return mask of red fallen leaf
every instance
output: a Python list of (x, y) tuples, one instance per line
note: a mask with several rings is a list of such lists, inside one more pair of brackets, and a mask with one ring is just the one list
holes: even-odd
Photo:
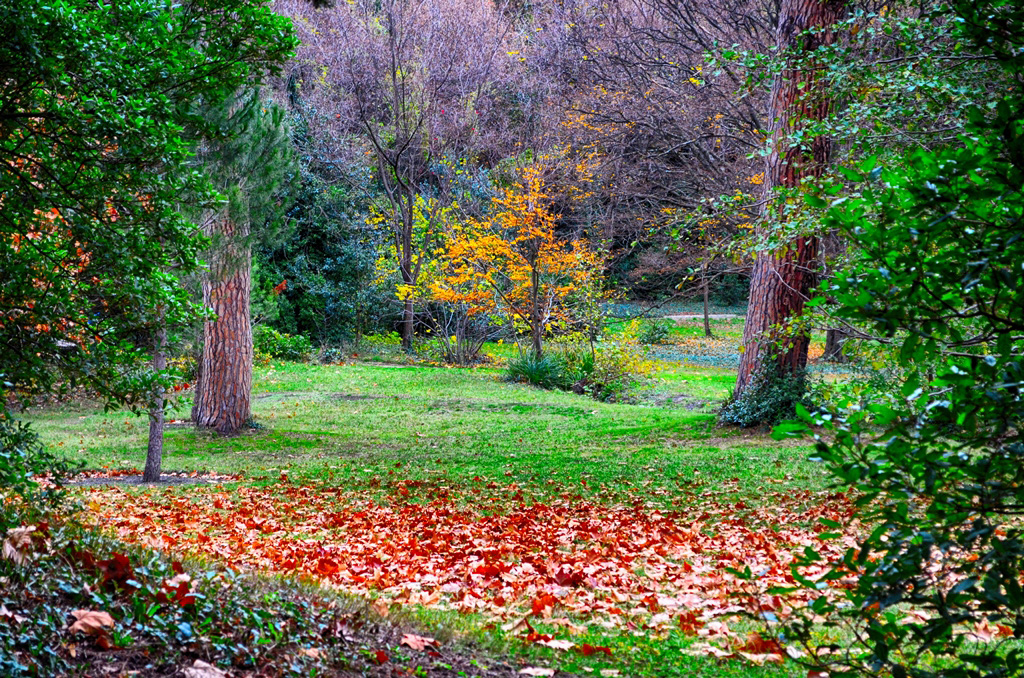
[(328, 577), (337, 574), (341, 569), (338, 563), (331, 559), (322, 558), (317, 562), (316, 573), (321, 576)]
[(497, 576), (503, 572), (503, 570), (499, 565), (492, 563), (485, 563), (474, 569), (474, 573), (489, 577), (493, 577)]
[(582, 572), (575, 571), (570, 568), (563, 566), (557, 570), (553, 577), (559, 586), (577, 586), (583, 583), (585, 578)]
[(687, 635), (697, 635), (697, 631), (705, 625), (703, 621), (698, 618), (697, 613), (691, 610), (681, 614), (679, 618), (679, 625), (682, 632)]
[(544, 613), (545, 608), (552, 609), (558, 602), (554, 596), (550, 594), (544, 594), (533, 600), (531, 604), (531, 610), (533, 615), (540, 616)]
[(610, 657), (612, 656), (612, 652), (609, 647), (599, 646), (593, 646), (585, 643), (579, 646), (580, 653), (584, 656), (590, 656), (599, 653), (603, 653)]
[(784, 654), (785, 650), (776, 639), (766, 639), (756, 632), (752, 632), (748, 634), (746, 642), (736, 650), (753, 654)]
[(103, 583), (110, 588), (119, 587), (124, 589), (129, 592), (137, 588), (128, 582), (134, 578), (134, 571), (127, 556), (120, 554), (115, 554), (109, 559), (100, 561), (96, 563), (103, 575)]
[(389, 661), (389, 657), (387, 653), (382, 650), (376, 650), (374, 654), (374, 658), (377, 664), (381, 665)]
[(418, 651), (422, 651), (428, 648), (435, 648), (439, 647), (439, 642), (435, 639), (412, 634), (404, 634), (401, 639), (400, 645), (404, 645)]
[(179, 561), (172, 561), (171, 566), (174, 573), (179, 575), (184, 574), (184, 569), (182, 563)]

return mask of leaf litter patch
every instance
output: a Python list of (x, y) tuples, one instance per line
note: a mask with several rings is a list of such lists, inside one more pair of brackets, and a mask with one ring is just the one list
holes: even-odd
[[(308, 576), (345, 592), (375, 598), (375, 608), (384, 615), (395, 606), (414, 605), (479, 615), (530, 642), (583, 652), (571, 638), (597, 627), (659, 637), (674, 629), (701, 638), (696, 650), (712, 656), (742, 657), (752, 661), (782, 661), (780, 652), (766, 652), (755, 638), (736, 635), (727, 619), (743, 611), (771, 619), (785, 617), (794, 606), (805, 604), (812, 593), (797, 593), (784, 598), (769, 593), (770, 588), (795, 585), (789, 568), (796, 555), (811, 546), (830, 561), (855, 544), (858, 526), (852, 502), (842, 493), (799, 491), (767, 492), (755, 507), (728, 495), (739, 487), (704, 494), (683, 510), (653, 510), (639, 494), (634, 501), (605, 506), (569, 493), (542, 503), (526, 496), (519, 486), (489, 484), (491, 496), (468, 507), (455, 492), (433, 492), (425, 504), (412, 494), (423, 490), (415, 480), (399, 483), (394, 501), (377, 501), (343, 487), (291, 484), (283, 474), (280, 483), (262, 487), (190, 489), (187, 496), (162, 487), (140, 495), (115, 487), (83, 487), (90, 519), (123, 540), (173, 552), (211, 557), (236, 568)], [(838, 540), (819, 539), (821, 518), (847, 526)], [(802, 575), (813, 579), (824, 573), (824, 569), (805, 568)], [(748, 582), (733, 572), (748, 569), (756, 576)]]

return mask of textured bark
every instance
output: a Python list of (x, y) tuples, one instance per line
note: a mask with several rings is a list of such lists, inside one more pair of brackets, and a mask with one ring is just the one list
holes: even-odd
[[(157, 395), (151, 406), (149, 414), (149, 433), (147, 454), (143, 477), (143, 482), (155, 482), (160, 480), (161, 472), (164, 425), (164, 399), (162, 389)], [(159, 371), (166, 369), (167, 363), (165, 350), (166, 338), (166, 329), (161, 326), (155, 333), (154, 337), (153, 358), (152, 362), (154, 370)]]
[[(802, 312), (804, 305), (817, 281), (819, 240), (813, 236), (801, 237), (776, 251), (759, 253), (753, 267), (748, 308), (744, 332), (744, 348), (739, 367), (736, 394), (741, 395), (755, 374), (773, 361), (784, 371), (792, 372), (806, 367), (809, 338), (806, 330), (792, 325), (792, 319)], [(767, 206), (773, 205), (772, 196), (777, 188), (797, 188), (805, 178), (820, 176), (828, 164), (831, 153), (831, 140), (820, 135), (802, 143), (793, 143), (792, 138), (810, 121), (822, 121), (830, 112), (831, 100), (812, 63), (801, 68), (784, 70), (774, 80), (770, 102), (772, 151), (766, 158), (764, 187)], [(834, 32), (829, 28), (844, 17), (847, 5), (846, 0), (782, 0), (777, 37), (780, 52), (798, 47), (805, 55), (835, 40)], [(800, 36), (807, 29), (821, 29), (808, 36)], [(773, 219), (762, 219), (762, 228)]]
[(232, 433), (240, 429), (250, 417), (253, 347), (250, 316), (251, 276), (251, 258), (248, 246), (243, 243), (247, 232), (224, 218), (216, 223), (217, 232), (225, 237), (225, 243), (212, 257), (210, 274), (202, 281), (203, 303), (214, 311), (216, 319), (205, 321), (203, 347), (192, 417), (196, 426), (212, 428), (221, 433)]

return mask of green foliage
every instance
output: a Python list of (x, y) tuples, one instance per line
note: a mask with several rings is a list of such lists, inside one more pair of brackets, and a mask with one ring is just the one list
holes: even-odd
[[(91, 663), (94, 657), (117, 656), (120, 664), (145, 674), (172, 672), (200, 657), (212, 665), (265, 670), (272, 666), (276, 676), (317, 676), (325, 667), (344, 668), (352, 661), (345, 654), (356, 655), (339, 634), (324, 631), (345, 624), (345, 608), (313, 598), (295, 586), (277, 582), (263, 582), (229, 571), (169, 561), (149, 551), (128, 550), (110, 539), (64, 525), (39, 534), (49, 542), (34, 542), (26, 565), (0, 559), (0, 575), (5, 583), (0, 593), (0, 604), (10, 616), (0, 626), (0, 674), (13, 678), (25, 676), (93, 675), (97, 665)], [(110, 613), (115, 626), (95, 636), (68, 632), (72, 612), (76, 608)], [(66, 647), (70, 638), (78, 647), (78, 658), (70, 660)], [(301, 653), (300, 648), (321, 648), (312, 656)], [(93, 652), (92, 645), (110, 648), (105, 652)]]
[(195, 226), (182, 215), (183, 199), (201, 207), (219, 198), (206, 178), (189, 167), (192, 145), (181, 132), (185, 126), (210, 133), (191, 108), (196, 99), (224, 97), (244, 83), (257, 82), (289, 56), (295, 44), (288, 21), (272, 13), (265, 3), (248, 0), (201, 0), (184, 4), (131, 0), (109, 7), (84, 0), (31, 1), (0, 4), (0, 79), (6, 89), (0, 123), (0, 193), (4, 216), (0, 225), (0, 373), (22, 394), (85, 385), (114, 402), (142, 405), (148, 401), (157, 377), (146, 368), (148, 327), (158, 319), (172, 326), (194, 319), (196, 309), (174, 275), (196, 270), (202, 239)]
[(661, 344), (669, 337), (672, 321), (661, 319), (651, 319), (641, 325), (640, 331), (638, 335), (638, 340), (641, 344), (650, 345)]
[(514, 382), (527, 383), (545, 389), (558, 389), (569, 390), (573, 382), (566, 369), (566, 363), (563, 357), (555, 353), (550, 352), (539, 358), (532, 352), (528, 351), (510, 359), (504, 373), (505, 380)]
[(253, 330), (253, 342), (255, 355), (263, 355), (269, 358), (303, 362), (310, 360), (314, 353), (314, 348), (309, 339), (301, 335), (291, 335), (279, 332), (273, 328), (258, 324)]
[(711, 302), (721, 307), (734, 307), (744, 305), (748, 301), (750, 282), (749, 277), (736, 274), (723, 274), (712, 288), (709, 295)]
[[(851, 180), (860, 180), (860, 195), (837, 202), (829, 214), (829, 225), (841, 230), (855, 248), (851, 263), (824, 291), (837, 302), (839, 315), (864, 324), (893, 345), (904, 378), (898, 400), (857, 403), (825, 415), (802, 414), (803, 421), (822, 427), (816, 450), (840, 486), (857, 490), (862, 518), (877, 526), (826, 578), (857, 575), (852, 587), (821, 597), (791, 623), (787, 634), (813, 646), (817, 618), (825, 617), (828, 625), (856, 631), (849, 651), (817, 660), (835, 675), (891, 673), (896, 676), (1017, 676), (1024, 668), (1021, 646), (1006, 639), (1024, 637), (1024, 595), (1019, 578), (1024, 566), (1024, 534), (1020, 526), (1024, 496), (1024, 338), (1024, 288), (1019, 284), (1024, 266), (1024, 84), (1024, 6), (1004, 0), (953, 1), (956, 37), (1003, 71), (1005, 83), (990, 105), (969, 110), (967, 132), (956, 144), (932, 152), (910, 151), (895, 168), (877, 168), (866, 162)], [(995, 631), (993, 640), (980, 643), (966, 633), (984, 624)], [(909, 606), (923, 611), (922, 617), (901, 618)], [(778, 430), (780, 437), (800, 429), (795, 423)]]
[(810, 407), (808, 377), (804, 371), (795, 373), (780, 369), (775, 362), (768, 362), (766, 366), (752, 376), (751, 383), (738, 398), (732, 393), (719, 412), (719, 421), (743, 427), (770, 426), (795, 416), (798, 406)]
[[(308, 336), (318, 345), (335, 345), (365, 335), (388, 330), (399, 315), (399, 305), (392, 292), (377, 284), (376, 263), (387, 244), (379, 230), (367, 225), (369, 197), (374, 189), (369, 169), (353, 165), (341, 165), (305, 155), (309, 141), (301, 121), (296, 122), (297, 143), (300, 150), (300, 180), (289, 196), (292, 205), (287, 214), (292, 226), (285, 238), (259, 246), (254, 253), (254, 308), (271, 326), (283, 332)], [(274, 291), (282, 282), (284, 290)]]
[(0, 508), (0, 535), (5, 534), (8, 529), (24, 521), (36, 521), (45, 519), (65, 502), (64, 482), (76, 466), (50, 453), (40, 443), (38, 437), (27, 425), (13, 419), (4, 411), (0, 409)]
[(621, 400), (644, 383), (651, 373), (654, 364), (647, 358), (647, 351), (637, 341), (638, 323), (633, 322), (623, 335), (595, 346), (576, 337), (576, 341), (563, 340), (538, 361), (531, 353), (521, 355), (510, 360), (505, 372), (506, 380), (529, 383), (541, 388), (571, 391), (578, 394), (585, 394), (602, 401)]

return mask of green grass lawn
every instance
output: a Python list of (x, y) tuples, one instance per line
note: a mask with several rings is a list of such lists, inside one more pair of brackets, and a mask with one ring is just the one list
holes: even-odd
[[(611, 498), (628, 488), (649, 488), (652, 502), (673, 503), (680, 479), (710, 484), (737, 477), (754, 494), (765, 479), (792, 483), (795, 488), (818, 488), (822, 478), (818, 467), (805, 461), (805, 449), (781, 446), (763, 435), (716, 428), (712, 407), (726, 395), (735, 377), (725, 370), (666, 367), (651, 391), (654, 405), (608, 404), (570, 393), (544, 391), (525, 385), (503, 383), (495, 370), (358, 365), (332, 366), (279, 363), (255, 371), (252, 418), (259, 427), (232, 438), (171, 424), (165, 436), (164, 469), (241, 473), (251, 480), (286, 469), (296, 479), (320, 479), (372, 490), (399, 465), (403, 479), (430, 479), (442, 474), (454, 485), (479, 477), (555, 492), (560, 484), (579, 488), (584, 479), (592, 496)], [(27, 414), (48, 445), (93, 468), (138, 468), (144, 459), (148, 419), (124, 413), (106, 413), (89, 401), (37, 409)]]
[[(232, 438), (197, 431), (187, 424), (171, 424), (165, 435), (164, 470), (241, 473), (241, 486), (273, 484), (285, 470), (292, 481), (338, 487), (384, 503), (413, 488), (413, 496), (402, 501), (429, 501), (426, 489), (441, 483), (464, 502), (473, 502), (481, 483), (514, 484), (537, 501), (570, 495), (606, 506), (639, 498), (645, 510), (668, 508), (683, 509), (700, 494), (723, 494), (757, 508), (774, 491), (821, 490), (826, 482), (821, 468), (807, 460), (807, 446), (780, 445), (763, 434), (717, 427), (713, 411), (730, 390), (736, 377), (731, 370), (664, 363), (639, 404), (604, 403), (578, 395), (501, 382), (499, 370), (377, 365), (372, 363), (321, 366), (276, 362), (255, 371), (252, 408), (254, 428)], [(580, 656), (510, 639), (499, 629), (487, 630), (473, 618), (424, 609), (418, 616), (423, 623), (461, 629), (477, 643), (583, 675), (587, 669), (615, 669), (634, 676), (719, 676), (802, 675), (796, 665), (783, 670), (684, 654), (694, 639), (673, 631), (665, 638), (592, 627), (576, 641), (612, 648), (612, 658)], [(141, 468), (145, 454), (148, 420), (125, 413), (106, 413), (95, 403), (80, 401), (34, 409), (26, 413), (47, 445), (92, 468)], [(719, 321), (722, 335), (737, 332), (731, 321)], [(692, 335), (691, 328), (682, 327), (672, 332), (682, 338)], [(188, 496), (188, 488), (172, 488), (167, 495)], [(184, 408), (170, 417), (187, 418)]]

